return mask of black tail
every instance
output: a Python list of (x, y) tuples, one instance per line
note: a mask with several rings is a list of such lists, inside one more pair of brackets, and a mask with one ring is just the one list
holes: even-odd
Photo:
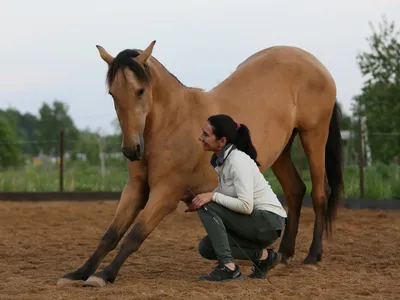
[(341, 112), (338, 104), (336, 101), (329, 127), (329, 134), (325, 150), (325, 165), (328, 182), (330, 189), (330, 193), (328, 197), (326, 216), (326, 224), (327, 230), (329, 224), (329, 234), (332, 230), (331, 225), (333, 220), (335, 219), (338, 205), (343, 195), (344, 186), (343, 173), (342, 139), (341, 138), (340, 126)]

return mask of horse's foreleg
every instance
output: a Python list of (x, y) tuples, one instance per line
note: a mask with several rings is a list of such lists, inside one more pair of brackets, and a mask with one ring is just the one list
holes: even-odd
[(328, 126), (321, 125), (312, 131), (300, 133), (302, 142), (309, 163), (312, 185), (312, 189), (311, 194), (315, 216), (313, 239), (307, 256), (302, 263), (309, 264), (315, 264), (321, 260), (323, 250), (322, 244), (323, 232), (325, 224), (326, 210), (326, 203), (327, 199), (326, 192), (325, 154), (325, 146), (328, 135)]
[(110, 225), (101, 239), (96, 249), (86, 262), (79, 268), (75, 271), (65, 275), (59, 280), (58, 284), (60, 285), (72, 280), (85, 280), (94, 273), (107, 254), (114, 249), (124, 234), (145, 204), (148, 196), (148, 189), (145, 184), (141, 184), (138, 182), (130, 182), (124, 188), (116, 211), (115, 216)]
[(299, 219), (303, 200), (306, 190), (306, 186), (300, 177), (290, 156), (292, 144), (296, 133), (293, 133), (286, 147), (275, 163), (271, 167), (275, 175), (281, 184), (288, 208), (288, 215), (287, 224), (284, 231), (284, 234), (281, 241), (279, 251), (282, 255), (282, 263), (286, 263), (288, 258), (292, 257), (295, 252), (295, 242), (298, 231)]
[(151, 191), (148, 203), (146, 205), (141, 214), (137, 219), (133, 227), (122, 244), (118, 253), (112, 262), (101, 271), (91, 276), (85, 281), (84, 286), (89, 286), (100, 287), (104, 286), (109, 282), (113, 283), (122, 265), (128, 257), (130, 255), (138, 250), (140, 246), (147, 237), (166, 216), (171, 213), (177, 208), (182, 191), (180, 187), (164, 185), (162, 186), (158, 186)]

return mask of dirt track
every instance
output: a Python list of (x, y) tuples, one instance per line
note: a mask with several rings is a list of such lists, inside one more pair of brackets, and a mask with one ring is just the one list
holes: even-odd
[[(70, 286), (57, 287), (56, 282), (61, 275), (80, 266), (95, 248), (101, 236), (112, 218), (117, 201), (79, 203), (75, 202), (35, 203), (0, 203), (0, 299), (197, 299), (396, 299), (400, 299), (400, 212), (359, 211), (341, 210), (335, 228), (333, 241), (328, 244), (324, 241), (325, 250), (321, 264), (316, 268), (305, 267), (300, 264), (306, 253), (312, 236), (313, 214), (311, 209), (303, 207), (295, 256), (286, 267), (282, 265), (273, 270), (269, 277), (272, 285), (266, 281), (247, 279), (241, 282), (233, 282), (225, 284), (198, 282), (195, 277), (211, 270), (213, 263), (202, 259), (197, 253), (197, 242), (204, 234), (196, 214), (183, 213), (184, 205), (180, 206), (177, 212), (166, 218), (144, 243), (138, 252), (132, 255), (123, 266), (115, 283), (101, 289), (83, 288), (78, 284)], [(250, 263), (240, 262), (244, 275), (250, 274)], [(101, 268), (115, 256), (114, 252), (105, 258)]]

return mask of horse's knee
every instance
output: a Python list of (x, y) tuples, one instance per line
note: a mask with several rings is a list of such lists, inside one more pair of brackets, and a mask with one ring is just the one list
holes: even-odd
[(199, 253), (203, 258), (211, 260), (216, 258), (216, 256), (211, 241), (208, 236), (207, 236), (200, 240), (200, 241), (198, 245), (198, 251)]
[(303, 198), (306, 193), (306, 188), (307, 190), (305, 183), (301, 180), (300, 179), (298, 186), (297, 185), (293, 192), (294, 193), (296, 197)]
[(112, 251), (117, 245), (119, 240), (118, 237), (118, 233), (115, 227), (110, 226), (105, 233), (101, 239), (99, 244), (99, 248), (104, 251)]
[(121, 246), (121, 250), (120, 251), (127, 255), (137, 251), (144, 240), (145, 239), (144, 235), (143, 226), (141, 223), (136, 223), (131, 230), (124, 241)]
[(290, 193), (290, 197), (295, 200), (292, 206), (297, 207), (301, 206), (302, 201), (306, 192), (306, 187), (305, 183), (301, 180), (298, 180), (291, 188), (289, 192)]
[(286, 193), (285, 195), (287, 199), (287, 204), (289, 211), (289, 215), (295, 214), (296, 218), (298, 218), (299, 217), (303, 201), (303, 199), (306, 193), (306, 186), (302, 180), (298, 180), (300, 181), (296, 181), (296, 183), (292, 185), (291, 189), (289, 191), (285, 191)]
[(313, 189), (311, 192), (312, 202), (313, 200), (313, 206), (315, 213), (322, 212), (325, 210), (326, 198), (325, 190), (324, 189), (316, 190), (318, 189)]

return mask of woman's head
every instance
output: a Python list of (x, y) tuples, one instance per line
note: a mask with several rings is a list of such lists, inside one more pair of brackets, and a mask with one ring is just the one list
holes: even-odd
[(245, 152), (247, 154), (259, 165), (257, 158), (257, 151), (252, 143), (249, 129), (244, 124), (236, 123), (230, 116), (223, 114), (215, 115), (208, 118), (207, 122), (203, 125), (202, 132), (200, 139), (203, 145), (203, 149), (206, 151), (211, 151), (218, 153), (226, 144), (234, 144), (238, 150)]

